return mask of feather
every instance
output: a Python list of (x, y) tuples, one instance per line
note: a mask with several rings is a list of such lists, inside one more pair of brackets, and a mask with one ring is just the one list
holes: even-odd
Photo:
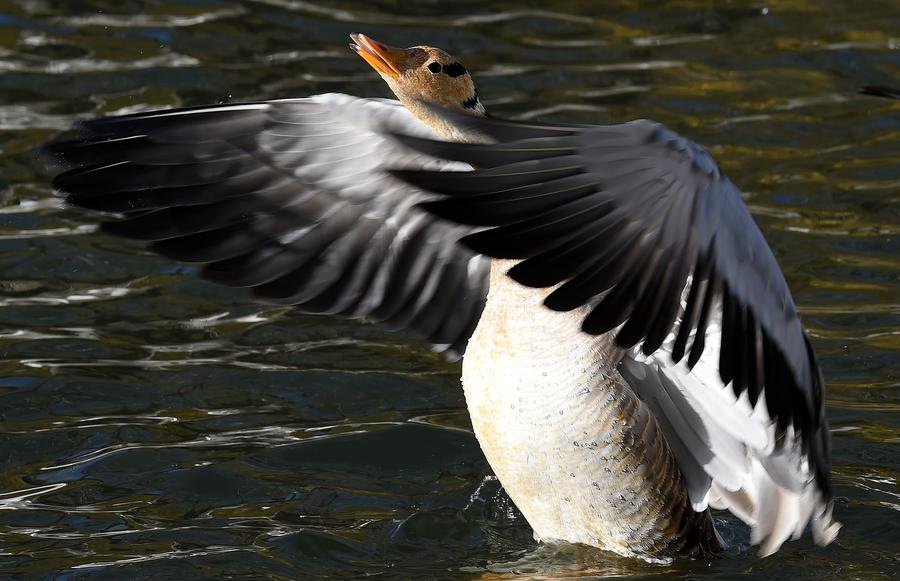
[[(150, 249), (173, 259), (204, 263), (203, 277), (232, 286), (249, 287), (258, 299), (299, 306), (306, 311), (369, 318), (461, 352), (481, 313), (488, 284), (487, 262), (457, 241), (473, 230), (443, 221), (415, 206), (433, 198), (398, 181), (387, 170), (400, 166), (412, 171), (426, 168), (465, 172), (470, 167), (414, 152), (389, 134), (403, 133), (409, 140), (434, 136), (397, 102), (360, 99), (343, 95), (322, 95), (311, 98), (161, 111), (84, 122), (80, 139), (51, 143), (47, 153), (72, 166), (53, 181), (69, 203), (95, 210), (125, 214), (123, 219), (106, 222), (103, 229), (111, 234), (153, 242)], [(568, 176), (571, 164), (554, 158), (532, 162), (534, 153), (521, 149), (505, 157), (548, 175)], [(469, 176), (454, 172), (454, 179), (465, 181)]]

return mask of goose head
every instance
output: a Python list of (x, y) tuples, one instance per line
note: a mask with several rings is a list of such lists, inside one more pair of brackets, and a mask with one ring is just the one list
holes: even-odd
[(465, 67), (453, 56), (438, 48), (427, 46), (417, 46), (406, 48), (395, 48), (379, 42), (361, 33), (350, 34), (351, 41), (350, 48), (356, 52), (377, 71), (400, 101), (416, 116), (439, 135), (446, 138), (460, 140), (459, 135), (422, 103), (432, 103), (445, 108), (475, 115), (485, 116), (485, 110), (479, 99), (473, 79)]

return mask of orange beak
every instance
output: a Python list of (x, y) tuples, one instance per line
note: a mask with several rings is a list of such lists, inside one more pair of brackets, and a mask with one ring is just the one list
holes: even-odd
[(356, 52), (372, 66), (375, 70), (392, 78), (397, 79), (402, 73), (401, 64), (405, 57), (404, 50), (391, 47), (378, 42), (360, 33), (351, 33), (350, 37), (352, 41), (350, 48)]

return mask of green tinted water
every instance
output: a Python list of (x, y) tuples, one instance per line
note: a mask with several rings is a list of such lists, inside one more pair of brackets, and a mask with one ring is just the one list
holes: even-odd
[[(503, 578), (517, 573), (549, 577), (887, 579), (898, 569), (900, 390), (900, 104), (854, 96), (858, 84), (900, 82), (900, 6), (893, 0), (856, 4), (834, 1), (728, 2), (713, 10), (704, 2), (554, 2), (441, 3), (257, 1), (0, 1), (0, 471), (0, 575), (28, 578), (279, 578)], [(706, 145), (741, 187), (785, 271), (825, 369), (834, 442), (835, 513), (845, 526), (836, 544), (821, 550), (804, 537), (763, 562), (756, 559), (745, 529), (725, 514), (718, 520), (733, 549), (716, 561), (650, 566), (607, 555), (541, 547), (494, 481), (469, 428), (456, 365), (445, 363), (426, 348), (368, 326), (251, 304), (242, 293), (195, 281), (192, 268), (150, 256), (135, 245), (92, 233), (94, 218), (60, 206), (48, 186), (49, 173), (35, 149), (80, 118), (144, 108), (295, 96), (332, 91), (386, 97), (387, 89), (367, 65), (346, 48), (347, 33), (358, 30), (394, 45), (435, 44), (458, 56), (474, 73), (487, 108), (497, 116), (600, 122), (652, 117)]]

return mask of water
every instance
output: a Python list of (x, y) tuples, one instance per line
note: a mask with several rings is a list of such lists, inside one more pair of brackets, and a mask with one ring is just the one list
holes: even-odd
[[(714, 10), (702, 2), (607, 2), (593, 9), (583, 2), (409, 3), (197, 0), (62, 1), (0, 1), (0, 548), (0, 574), (20, 578), (273, 578), (500, 579), (518, 574), (548, 577), (887, 579), (898, 569), (900, 344), (900, 103), (855, 96), (858, 84), (900, 82), (900, 7), (895, 0), (869, 1), (862, 7), (838, 1), (729, 2)], [(651, 566), (601, 553), (537, 546), (527, 525), (492, 479), (469, 426), (455, 364), (444, 362), (424, 347), (372, 327), (248, 303), (243, 293), (196, 281), (190, 268), (150, 256), (137, 245), (93, 234), (94, 217), (60, 206), (48, 186), (49, 172), (35, 150), (79, 118), (157, 107), (294, 96), (331, 91), (386, 97), (387, 89), (366, 64), (347, 49), (347, 33), (357, 30), (394, 45), (435, 44), (456, 55), (474, 72), (487, 108), (497, 116), (602, 122), (653, 117), (705, 144), (748, 195), (748, 202), (780, 260), (825, 369), (834, 441), (835, 514), (845, 525), (837, 542), (823, 550), (806, 538), (759, 562), (743, 528), (725, 514), (718, 519), (733, 547), (720, 559)]]

